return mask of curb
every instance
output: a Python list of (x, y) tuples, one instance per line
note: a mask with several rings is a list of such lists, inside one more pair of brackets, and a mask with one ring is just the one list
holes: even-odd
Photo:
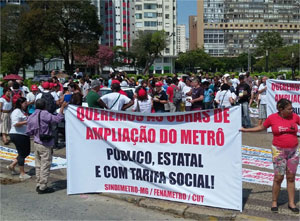
[(203, 206), (191, 205), (183, 203), (169, 201), (149, 198), (131, 195), (121, 194), (117, 194), (101, 193), (102, 196), (104, 196), (129, 202), (137, 205), (137, 206), (169, 213), (186, 218), (194, 219), (199, 220), (266, 220), (258, 217), (245, 216), (236, 212), (230, 211), (223, 209), (210, 208)]

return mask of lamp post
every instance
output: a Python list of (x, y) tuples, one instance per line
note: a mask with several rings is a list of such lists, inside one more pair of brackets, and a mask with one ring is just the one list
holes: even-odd
[(268, 49), (266, 49), (266, 60), (265, 67), (265, 71), (268, 72), (268, 57), (269, 53), (268, 55)]
[(291, 62), (292, 70), (292, 80), (295, 80), (295, 72), (294, 59), (294, 52), (292, 52), (292, 58)]
[(248, 72), (252, 73), (251, 72), (251, 52), (250, 48), (252, 44), (252, 40), (251, 36), (249, 40), (248, 55)]

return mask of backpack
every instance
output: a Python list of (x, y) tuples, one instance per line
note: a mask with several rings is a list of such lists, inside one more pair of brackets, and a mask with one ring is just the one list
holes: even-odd
[(19, 89), (16, 93), (13, 89), (12, 94), (12, 99), (13, 105), (15, 105), (17, 100), (21, 97), (22, 97), (22, 91), (20, 90)]
[(56, 111), (57, 107), (56, 103), (55, 102), (54, 98), (51, 94), (51, 92), (47, 92), (47, 93), (42, 92), (42, 96), (41, 99), (44, 99), (46, 103), (46, 108), (45, 108), (48, 112), (52, 114)]
[(174, 87), (173, 88), (173, 103), (176, 104), (181, 102), (182, 100), (182, 94), (178, 87), (176, 86)]

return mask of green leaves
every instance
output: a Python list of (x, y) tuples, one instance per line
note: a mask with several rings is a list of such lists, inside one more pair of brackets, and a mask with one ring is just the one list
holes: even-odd
[(135, 55), (136, 59), (136, 65), (139, 67), (144, 67), (144, 74), (146, 74), (147, 73), (154, 62), (154, 60), (162, 55), (162, 51), (167, 47), (167, 37), (165, 32), (163, 31), (149, 32), (144, 32), (140, 31), (138, 34), (138, 38), (133, 41), (133, 46), (132, 44), (131, 52)]

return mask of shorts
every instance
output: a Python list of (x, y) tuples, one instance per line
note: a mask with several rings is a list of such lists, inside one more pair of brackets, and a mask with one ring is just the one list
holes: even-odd
[(259, 104), (259, 117), (257, 118), (262, 119), (266, 119), (267, 117), (267, 105), (265, 104)]
[(272, 145), (272, 153), (273, 163), (275, 175), (285, 175), (285, 172), (288, 170), (290, 174), (296, 174), (297, 169), (299, 162), (299, 148), (295, 147), (296, 148), (279, 148), (277, 147)]

